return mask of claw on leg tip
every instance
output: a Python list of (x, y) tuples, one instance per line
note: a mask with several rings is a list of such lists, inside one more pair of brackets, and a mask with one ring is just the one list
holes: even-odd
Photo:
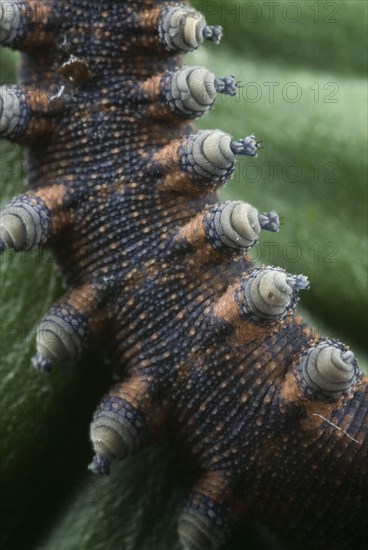
[(40, 354), (37, 354), (32, 358), (31, 362), (32, 366), (38, 371), (41, 372), (50, 372), (52, 369), (52, 362), (49, 358), (44, 357)]
[(88, 469), (93, 473), (99, 475), (108, 475), (110, 472), (111, 465), (111, 461), (107, 458), (101, 455), (97, 454), (95, 454), (91, 463), (90, 465), (89, 463)]

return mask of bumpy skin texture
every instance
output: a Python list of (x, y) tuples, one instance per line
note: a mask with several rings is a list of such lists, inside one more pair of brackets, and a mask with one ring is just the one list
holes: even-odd
[[(235, 523), (254, 517), (292, 538), (303, 547), (353, 549), (368, 533), (368, 378), (361, 376), (356, 363), (343, 345), (323, 341), (293, 315), (297, 291), (306, 287), (305, 280), (274, 275), (287, 307), (268, 321), (253, 311), (263, 305), (262, 291), (243, 242), (256, 242), (254, 231), (236, 247), (233, 228), (240, 223), (227, 214), (227, 226), (221, 226), (221, 208), (213, 190), (233, 172), (232, 154), (254, 154), (258, 144), (253, 140), (235, 142), (226, 134), (211, 134), (207, 152), (205, 133), (196, 138), (191, 119), (206, 112), (216, 92), (234, 93), (232, 78), (216, 81), (202, 69), (193, 71), (206, 82), (206, 107), (198, 97), (198, 80), (194, 86), (196, 97), (188, 100), (186, 83), (175, 75), (182, 62), (168, 31), (170, 22), (180, 27), (181, 16), (170, 16), (172, 9), (185, 4), (152, 0), (97, 2), (71, 0), (54, 2), (22, 2), (22, 12), (9, 11), (0, 36), (5, 45), (22, 50), (22, 92), (13, 91), (16, 101), (1, 103), (4, 130), (2, 136), (27, 145), (30, 192), (16, 199), (3, 213), (0, 246), (21, 249), (52, 245), (69, 290), (40, 324), (34, 367), (48, 371), (53, 361), (76, 360), (85, 348), (95, 345), (111, 362), (119, 381), (102, 400), (92, 421), (91, 436), (96, 456), (90, 468), (97, 473), (108, 473), (111, 461), (139, 451), (146, 444), (170, 431), (202, 473), (183, 508), (178, 530), (184, 549), (203, 550), (220, 546)], [(218, 42), (219, 29), (212, 30), (199, 20), (198, 34), (182, 31), (196, 46), (206, 38)], [(262, 283), (271, 301), (275, 295), (267, 274)], [(318, 390), (320, 372), (330, 379)], [(309, 385), (306, 370), (318, 381)], [(231, 224), (228, 240), (222, 235)]]

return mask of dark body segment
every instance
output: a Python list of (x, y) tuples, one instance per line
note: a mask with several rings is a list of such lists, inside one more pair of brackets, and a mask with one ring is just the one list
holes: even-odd
[(92, 2), (73, 0), (62, 2), (2, 2), (1, 43), (24, 51), (21, 71), (22, 87), (2, 90), (0, 136), (28, 145), (29, 192), (16, 199), (1, 213), (0, 248), (23, 250), (52, 245), (69, 291), (48, 313), (39, 326), (34, 367), (48, 371), (52, 363), (77, 359), (86, 347), (97, 344), (107, 355), (120, 380), (102, 400), (91, 423), (91, 438), (96, 454), (90, 468), (97, 473), (108, 473), (111, 461), (137, 452), (146, 444), (169, 431), (202, 473), (183, 507), (178, 531), (184, 548), (198, 550), (217, 548), (241, 517), (255, 517), (296, 539), (303, 547), (349, 549), (367, 532), (368, 504), (368, 379), (361, 376), (353, 355), (341, 344), (321, 339), (293, 315), (299, 291), (307, 287), (306, 279), (269, 266), (255, 269), (245, 252), (257, 241), (260, 229), (278, 230), (277, 213), (259, 214), (243, 203), (219, 205), (214, 190), (233, 174), (236, 154), (256, 155), (259, 145), (253, 135), (237, 141), (219, 130), (196, 133), (191, 121), (211, 108), (218, 93), (234, 94), (234, 77), (217, 78), (203, 68), (182, 68), (181, 54), (196, 48), (206, 39), (216, 43), (220, 38), (220, 28), (208, 26), (202, 16), (181, 2), (125, 1)]

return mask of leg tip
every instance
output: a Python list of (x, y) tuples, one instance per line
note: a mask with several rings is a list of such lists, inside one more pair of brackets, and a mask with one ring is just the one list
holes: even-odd
[(89, 463), (88, 469), (93, 473), (97, 475), (107, 475), (110, 473), (111, 465), (111, 461), (107, 458), (101, 455), (97, 454), (95, 454), (93, 459), (91, 463), (90, 465)]
[(201, 518), (195, 517), (188, 514), (184, 514), (180, 519), (178, 529), (180, 542), (183, 550), (215, 550), (218, 546), (211, 536), (209, 524)]
[(52, 362), (47, 358), (39, 354), (38, 354), (32, 358), (31, 363), (33, 368), (40, 372), (51, 372), (52, 368)]

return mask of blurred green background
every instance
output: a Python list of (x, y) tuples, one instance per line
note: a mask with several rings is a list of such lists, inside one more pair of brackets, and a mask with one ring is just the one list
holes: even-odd
[[(187, 58), (185, 63), (205, 65), (219, 77), (234, 73), (241, 84), (237, 98), (219, 98), (215, 109), (198, 123), (201, 128), (220, 128), (239, 138), (254, 132), (265, 146), (256, 159), (240, 159), (236, 176), (221, 193), (222, 198), (243, 199), (262, 210), (276, 209), (284, 222), (278, 235), (265, 234), (254, 252), (260, 263), (280, 265), (292, 272), (308, 274), (312, 290), (303, 294), (299, 310), (322, 334), (339, 337), (356, 351), (362, 368), (366, 368), (365, 342), (367, 330), (367, 231), (366, 206), (367, 151), (366, 147), (367, 91), (365, 78), (367, 42), (367, 3), (362, 1), (223, 1), (193, 1), (212, 24), (222, 24), (225, 32), (221, 47), (207, 45)], [(5, 549), (74, 550), (177, 550), (176, 522), (182, 501), (195, 474), (187, 470), (180, 457), (164, 442), (117, 466), (109, 478), (97, 479), (85, 471), (91, 455), (88, 439), (88, 425), (95, 406), (111, 380), (96, 358), (86, 357), (77, 367), (56, 368), (51, 376), (39, 376), (28, 366), (34, 350), (34, 326), (62, 291), (50, 253), (5, 254), (0, 261), (1, 291), (1, 479), (0, 492), (1, 544)], [(21, 148), (1, 142), (1, 204), (24, 189)], [(227, 550), (287, 548), (260, 524), (240, 528), (226, 546)], [(15, 56), (6, 50), (1, 50), (1, 82), (15, 82)]]

